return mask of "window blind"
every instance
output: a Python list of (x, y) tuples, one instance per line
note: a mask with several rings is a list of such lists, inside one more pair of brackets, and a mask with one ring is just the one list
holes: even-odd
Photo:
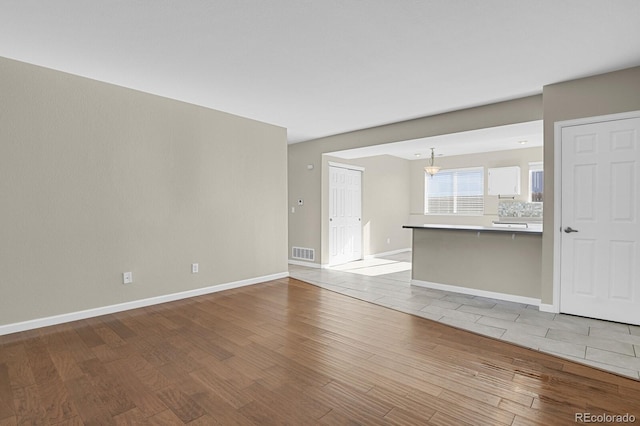
[(425, 173), (425, 214), (434, 215), (465, 215), (470, 216), (483, 215), (484, 211), (484, 167), (474, 168), (443, 170), (432, 177)]

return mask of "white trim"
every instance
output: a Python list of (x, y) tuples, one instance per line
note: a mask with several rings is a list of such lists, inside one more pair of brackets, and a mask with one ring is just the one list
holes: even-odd
[(302, 261), (288, 259), (288, 264), (296, 265), (306, 267), (315, 268), (319, 269), (323, 267), (319, 264), (317, 263)]
[(549, 305), (554, 312), (559, 313), (561, 309), (560, 300), (561, 257), (562, 219), (562, 203), (561, 194), (562, 188), (561, 184), (562, 172), (561, 137), (563, 128), (568, 127), (609, 121), (613, 121), (634, 118), (640, 118), (640, 111), (631, 111), (628, 112), (560, 121), (554, 123), (554, 214), (554, 241), (553, 248), (554, 252), (553, 265), (553, 303)]
[(323, 269), (328, 269), (332, 266), (327, 263), (319, 263), (305, 262), (301, 262), (297, 260), (289, 260), (290, 265), (306, 266), (310, 268)]
[(554, 125), (554, 192), (553, 196), (554, 200), (553, 209), (554, 226), (553, 230), (554, 240), (553, 248), (554, 252), (553, 265), (553, 298), (551, 306), (554, 311), (560, 312), (560, 276), (561, 254), (561, 229), (562, 225), (561, 220), (562, 216), (561, 201), (561, 183), (562, 165), (561, 144), (562, 122), (556, 122)]
[(331, 167), (335, 167), (347, 169), (351, 170), (364, 172), (365, 168), (364, 167), (347, 164), (334, 162), (329, 160), (328, 165)]
[(597, 116), (586, 117), (575, 119), (560, 121), (554, 123), (555, 126), (567, 127), (571, 126), (575, 126), (611, 121), (623, 120), (635, 118), (640, 118), (640, 110), (636, 110), (638, 111), (633, 111)]
[(559, 310), (555, 305), (551, 304), (546, 304), (540, 303), (540, 305), (538, 307), (540, 312), (559, 313)]
[(539, 299), (503, 293), (494, 292), (452, 285), (436, 283), (412, 279), (410, 284), (416, 286), (445, 291), (471, 295), (519, 303), (530, 305), (540, 306), (541, 299)]
[(391, 251), (378, 253), (364, 256), (364, 260), (367, 260), (379, 257), (390, 256), (406, 252), (409, 252), (413, 249), (409, 248), (403, 248), (405, 249), (400, 249)]
[(226, 283), (182, 292), (164, 295), (96, 308), (41, 318), (10, 324), (0, 325), (0, 335), (4, 335), (84, 319), (164, 303), (193, 297), (260, 283), (273, 280), (289, 277), (289, 272), (283, 272), (275, 274)]

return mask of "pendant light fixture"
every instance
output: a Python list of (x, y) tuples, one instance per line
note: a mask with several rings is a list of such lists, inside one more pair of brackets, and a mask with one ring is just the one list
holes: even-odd
[(434, 148), (431, 148), (431, 152), (430, 165), (426, 167), (424, 167), (425, 172), (429, 174), (432, 178), (440, 169), (440, 167), (434, 165)]

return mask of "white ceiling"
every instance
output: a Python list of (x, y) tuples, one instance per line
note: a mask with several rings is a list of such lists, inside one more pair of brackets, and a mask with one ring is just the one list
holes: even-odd
[(535, 121), (469, 131), (391, 143), (329, 153), (328, 155), (344, 159), (350, 159), (368, 157), (380, 155), (390, 155), (409, 160), (416, 160), (430, 158), (431, 152), (430, 148), (434, 148), (435, 157), (448, 156), (538, 147), (543, 147), (543, 121)]
[(485, 0), (481, 1), (423, 0), (188, 0), (0, 0), (0, 56), (11, 58), (287, 127), (291, 143), (349, 131), (539, 93), (543, 85), (640, 65), (640, 0)]

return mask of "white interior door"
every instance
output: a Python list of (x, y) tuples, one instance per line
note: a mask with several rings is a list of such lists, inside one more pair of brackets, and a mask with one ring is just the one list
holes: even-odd
[(637, 246), (640, 239), (640, 225), (638, 216), (640, 209), (638, 192), (640, 188), (640, 118), (631, 118), (562, 128), (561, 134), (562, 178), (561, 198), (562, 202), (561, 263), (560, 280), (560, 310), (567, 313), (627, 323), (640, 324), (640, 282), (638, 270), (640, 266), (640, 251)]
[(330, 232), (329, 239), (330, 253), (329, 264), (334, 265), (362, 259), (361, 193), (362, 171), (330, 166), (329, 171), (330, 180), (329, 189), (329, 219), (330, 223), (329, 228)]

